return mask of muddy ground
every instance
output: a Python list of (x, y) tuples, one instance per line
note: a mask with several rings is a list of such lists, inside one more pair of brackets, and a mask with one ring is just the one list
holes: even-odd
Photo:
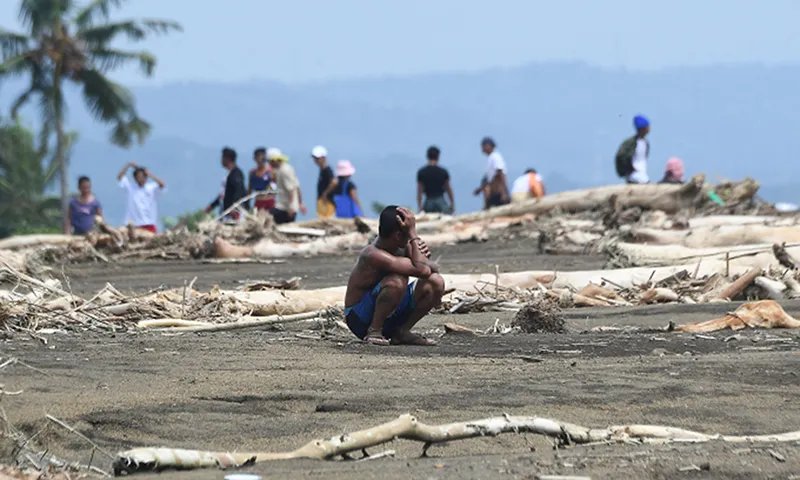
[[(478, 419), (500, 414), (537, 415), (589, 426), (636, 423), (664, 424), (703, 431), (735, 434), (780, 432), (800, 429), (800, 331), (721, 332), (702, 336), (658, 331), (670, 322), (700, 321), (724, 314), (735, 306), (715, 304), (567, 311), (570, 334), (443, 337), (438, 347), (369, 347), (337, 332), (327, 339), (309, 339), (318, 334), (288, 325), (286, 329), (167, 337), (151, 334), (105, 336), (47, 335), (48, 344), (19, 334), (0, 342), (0, 357), (16, 356), (48, 375), (15, 364), (0, 371), (5, 390), (24, 390), (24, 394), (0, 400), (10, 422), (30, 435), (41, 430), (46, 412), (65, 421), (110, 452), (142, 446), (166, 446), (228, 451), (280, 451), (294, 449), (315, 438), (380, 424), (408, 412), (431, 424)], [(370, 450), (370, 454), (393, 448), (397, 457), (363, 462), (292, 461), (264, 464), (246, 469), (267, 478), (398, 478), (531, 478), (548, 473), (596, 478), (784, 478), (800, 474), (800, 443), (744, 445), (714, 443), (695, 445), (610, 445), (554, 450), (547, 440), (535, 436), (510, 434), (431, 447), (430, 458), (418, 459), (422, 445), (402, 440)], [(197, 274), (199, 287), (217, 283), (234, 287), (239, 280), (277, 279), (300, 274), (308, 286), (339, 284), (350, 257), (291, 260), (288, 264), (232, 266), (154, 263), (146, 265), (66, 268), (73, 290), (94, 291), (109, 280), (123, 290), (142, 291), (162, 283), (179, 284)], [(496, 263), (506, 270), (595, 268), (603, 259), (588, 257), (537, 257), (520, 244), (506, 252), (496, 245), (484, 244), (439, 252), (448, 271), (491, 271)], [(90, 461), (91, 446), (60, 427), (51, 426), (38, 437), (51, 451), (73, 460)], [(434, 333), (447, 321), (485, 330), (497, 321), (510, 324), (512, 313), (485, 313), (464, 315), (433, 315), (420, 327)], [(163, 472), (161, 478), (222, 479), (222, 471)], [(638, 326), (637, 332), (589, 333), (597, 325)], [(107, 469), (111, 461), (96, 453), (92, 462)], [(800, 316), (800, 302), (786, 303), (788, 313)]]

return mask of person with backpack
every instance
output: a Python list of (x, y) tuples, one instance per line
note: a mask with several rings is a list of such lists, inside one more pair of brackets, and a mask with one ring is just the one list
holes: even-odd
[(363, 216), (363, 211), (358, 197), (356, 185), (350, 179), (355, 172), (355, 168), (349, 160), (338, 160), (335, 172), (337, 177), (337, 183), (332, 192), (335, 209), (335, 214), (337, 218), (353, 218)]
[(632, 184), (642, 184), (649, 183), (649, 178), (647, 172), (647, 163), (649, 152), (649, 143), (646, 138), (650, 130), (650, 124), (648, 119), (642, 115), (636, 115), (633, 120), (634, 127), (636, 130), (636, 134), (622, 142), (616, 154), (615, 163), (618, 176), (622, 178), (626, 178), (627, 183)]

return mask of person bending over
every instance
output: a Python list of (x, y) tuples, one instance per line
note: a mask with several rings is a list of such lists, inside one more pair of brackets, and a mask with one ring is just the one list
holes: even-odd
[[(440, 274), (438, 265), (429, 260), (430, 253), (426, 244), (417, 236), (414, 215), (408, 208), (387, 205), (381, 213), (379, 221), (379, 235), (372, 243), (361, 251), (349, 278), (345, 298), (345, 316), (348, 327), (358, 338), (375, 345), (401, 344), (424, 345), (436, 345), (432, 341), (410, 331), (433, 307), (439, 305), (445, 289), (444, 280)], [(409, 282), (409, 277), (415, 277), (419, 280)]]

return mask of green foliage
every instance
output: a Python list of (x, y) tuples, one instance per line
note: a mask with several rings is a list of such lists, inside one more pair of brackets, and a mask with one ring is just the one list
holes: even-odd
[(377, 215), (381, 215), (380, 214), (386, 206), (386, 205), (382, 203), (377, 201), (373, 201), (371, 204), (371, 208), (373, 212)]
[(75, 0), (20, 0), (19, 17), (27, 33), (14, 33), (0, 27), (0, 51), (2, 55), (0, 66), (0, 83), (8, 77), (27, 76), (31, 82), (12, 104), (10, 113), (15, 119), (20, 108), (36, 98), (43, 122), (38, 142), (44, 146), (55, 131), (56, 143), (54, 166), (60, 172), (61, 214), (66, 215), (68, 189), (67, 158), (70, 140), (64, 130), (66, 108), (63, 92), (63, 82), (67, 80), (81, 87), (84, 101), (92, 116), (98, 121), (111, 126), (110, 139), (116, 145), (128, 147), (136, 140), (141, 144), (150, 131), (150, 125), (138, 115), (133, 94), (127, 89), (109, 79), (105, 74), (130, 63), (138, 64), (145, 76), (152, 76), (156, 62), (155, 56), (146, 51), (127, 51), (114, 48), (116, 40), (125, 39), (131, 42), (143, 41), (149, 34), (160, 34), (182, 29), (176, 22), (157, 20), (133, 20), (118, 22), (110, 21), (111, 9), (120, 7), (124, 0), (92, 0), (86, 3)]
[(110, 21), (111, 9), (122, 5), (122, 0), (94, 0), (85, 5), (73, 0), (20, 0), (19, 16), (28, 32), (23, 34), (0, 29), (0, 46), (4, 60), (0, 66), (0, 76), (28, 75), (31, 83), (12, 106), (12, 115), (33, 97), (39, 97), (43, 118), (44, 131), (48, 133), (55, 129), (65, 110), (61, 85), (64, 80), (69, 80), (81, 86), (87, 108), (98, 121), (111, 125), (111, 141), (119, 146), (129, 147), (135, 138), (141, 143), (150, 131), (150, 125), (141, 118), (136, 109), (134, 96), (129, 90), (107, 78), (105, 74), (131, 63), (137, 63), (145, 76), (152, 76), (157, 59), (148, 51), (125, 51), (112, 47), (115, 41), (124, 38), (130, 42), (142, 41), (150, 34), (161, 34), (182, 29), (176, 22), (157, 20), (133, 20), (118, 22)]
[(180, 226), (185, 226), (190, 232), (197, 232), (200, 223), (210, 216), (201, 209), (199, 210), (185, 213), (176, 219), (173, 217), (166, 217), (162, 220), (165, 228), (170, 229)]
[(62, 227), (59, 199), (45, 195), (55, 181), (57, 168), (49, 158), (46, 149), (37, 147), (34, 132), (17, 122), (0, 123), (0, 225), (2, 229), (0, 236), (23, 232), (29, 233), (58, 230)]

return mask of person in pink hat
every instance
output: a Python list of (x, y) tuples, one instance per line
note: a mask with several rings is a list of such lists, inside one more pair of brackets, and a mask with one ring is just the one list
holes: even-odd
[(351, 181), (351, 177), (355, 174), (355, 168), (349, 160), (339, 160), (336, 166), (335, 173), (338, 179), (337, 184), (332, 193), (335, 206), (336, 218), (353, 218), (363, 216), (363, 211), (358, 197), (356, 185)]
[(684, 183), (683, 177), (684, 175), (684, 166), (682, 160), (676, 157), (671, 157), (666, 163), (665, 174), (663, 178), (659, 183), (663, 183), (680, 184)]

